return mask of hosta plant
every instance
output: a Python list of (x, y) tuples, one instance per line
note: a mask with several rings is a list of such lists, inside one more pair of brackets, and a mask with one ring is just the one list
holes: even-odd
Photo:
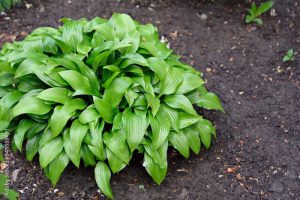
[(13, 143), (18, 150), (23, 151), (22, 144), (25, 143), (26, 158), (30, 161), (38, 154), (41, 167), (54, 185), (57, 183), (61, 174), (70, 162), (79, 168), (81, 160), (85, 166), (95, 166), (95, 179), (103, 194), (111, 198), (113, 195), (109, 184), (111, 173), (117, 173), (128, 165), (135, 152), (144, 154), (143, 165), (156, 183), (160, 184), (167, 174), (167, 150), (170, 145), (186, 158), (190, 156), (190, 149), (198, 155), (202, 143), (206, 148), (210, 147), (212, 136), (216, 135), (214, 125), (197, 113), (193, 106), (194, 104), (207, 109), (223, 110), (218, 97), (205, 89), (201, 74), (192, 67), (179, 61), (179, 56), (175, 55), (160, 39), (156, 27), (150, 24), (143, 25), (124, 14), (115, 14), (108, 20), (97, 17), (90, 21), (84, 19), (76, 20), (62, 19), (63, 25), (57, 29), (45, 27), (36, 29), (22, 41), (4, 45), (0, 57), (0, 131), (7, 129), (13, 134)]

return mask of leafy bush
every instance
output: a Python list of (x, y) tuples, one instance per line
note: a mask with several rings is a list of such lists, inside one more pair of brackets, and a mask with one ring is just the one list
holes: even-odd
[(21, 2), (21, 0), (0, 0), (0, 12), (4, 11), (11, 8), (12, 6), (16, 5), (16, 4)]
[(114, 14), (109, 20), (98, 18), (88, 21), (84, 19), (77, 20), (63, 19), (64, 25), (58, 29), (46, 27), (36, 29), (22, 41), (4, 45), (0, 55), (0, 98), (0, 130), (8, 129), (14, 133), (13, 142), (16, 148), (22, 151), (22, 143), (26, 141), (26, 157), (30, 162), (38, 152), (40, 164), (53, 184), (57, 183), (61, 174), (70, 161), (79, 168), (81, 159), (85, 166), (95, 166), (96, 181), (102, 192), (109, 197), (113, 197), (109, 183), (112, 172), (117, 173), (129, 164), (135, 150), (144, 155), (144, 167), (156, 183), (161, 184), (167, 172), (167, 150), (169, 145), (178, 150), (185, 158), (189, 158), (189, 148), (198, 155), (202, 142), (206, 148), (210, 147), (212, 136), (216, 136), (215, 129), (211, 122), (198, 115), (192, 104), (208, 109), (223, 109), (217, 96), (207, 91), (204, 86), (205, 81), (200, 77), (201, 73), (190, 66), (179, 61), (179, 56), (175, 55), (165, 44), (160, 42), (157, 28), (150, 24), (142, 25), (123, 14)]

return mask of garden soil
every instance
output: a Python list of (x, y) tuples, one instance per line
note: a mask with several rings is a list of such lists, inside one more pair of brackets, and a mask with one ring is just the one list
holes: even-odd
[[(277, 0), (273, 10), (262, 16), (264, 22), (262, 26), (244, 24), (244, 18), (250, 5), (241, 1), (228, 0), (224, 2), (192, 0), (95, 0), (25, 0), (26, 4), (20, 5), (0, 15), (0, 47), (5, 42), (20, 40), (37, 27), (44, 26), (56, 27), (60, 25), (59, 18), (68, 17), (76, 19), (84, 17), (91, 19), (97, 16), (109, 18), (113, 12), (129, 13), (134, 19), (144, 23), (153, 23), (158, 27), (160, 34), (169, 42), (172, 49), (181, 56), (182, 60), (202, 71), (207, 82), (208, 89), (218, 94), (227, 113), (198, 110), (206, 117), (215, 122), (218, 136), (209, 150), (202, 149), (200, 156), (193, 155), (187, 160), (171, 149), (168, 154), (169, 166), (165, 181), (159, 186), (152, 181), (142, 166), (142, 156), (136, 155), (125, 170), (112, 176), (111, 183), (116, 199), (131, 199), (135, 200), (148, 199), (199, 199), (203, 200), (232, 199), (276, 199), (289, 200), (300, 199), (300, 54), (300, 0)], [(11, 154), (10, 162), (11, 186), (20, 193), (20, 199), (33, 200), (106, 199), (99, 192), (94, 179), (93, 168), (86, 168), (82, 166), (78, 169), (70, 165), (63, 174), (57, 186), (53, 188), (40, 168), (37, 157), (32, 163), (26, 161), (24, 153)], [(299, 52), (294, 61), (283, 63), (281, 58), (291, 48)]]

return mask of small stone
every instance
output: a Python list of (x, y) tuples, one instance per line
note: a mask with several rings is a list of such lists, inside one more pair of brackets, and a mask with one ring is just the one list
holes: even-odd
[(200, 19), (204, 21), (207, 20), (208, 16), (207, 15), (203, 13), (203, 14), (200, 15)]
[(85, 197), (86, 195), (87, 194), (83, 191), (80, 193), (81, 197)]
[(275, 9), (271, 9), (270, 14), (270, 16), (275, 17), (277, 14)]
[(21, 170), (22, 169), (16, 169), (12, 172), (12, 176), (13, 182), (16, 182), (17, 181), (18, 175)]
[(271, 186), (268, 190), (269, 192), (273, 192), (282, 193), (284, 189), (282, 183), (278, 180), (274, 181), (271, 185)]

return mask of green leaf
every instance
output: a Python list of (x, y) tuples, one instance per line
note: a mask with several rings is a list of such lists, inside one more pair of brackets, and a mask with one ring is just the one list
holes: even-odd
[(191, 73), (186, 72), (186, 73), (183, 74), (183, 80), (181, 84), (176, 92), (178, 94), (184, 94), (189, 92), (197, 88), (205, 83), (203, 79), (196, 75)]
[(198, 116), (191, 115), (184, 112), (180, 112), (179, 115), (179, 128), (181, 129), (191, 126), (193, 124), (197, 123), (201, 118)]
[(59, 72), (59, 73), (65, 81), (67, 81), (70, 85), (75, 91), (75, 92), (73, 95), (73, 96), (78, 95), (96, 95), (98, 94), (94, 94), (93, 91), (92, 87), (89, 81), (86, 77), (82, 75), (78, 72), (73, 70), (65, 70), (67, 71), (63, 71)]
[(64, 106), (56, 106), (52, 115), (51, 116), (49, 123), (49, 126), (53, 135), (54, 136), (55, 136), (59, 135), (69, 120), (75, 113), (75, 112), (70, 113), (65, 110), (67, 109), (64, 109)]
[(211, 134), (215, 135), (215, 129), (210, 121), (204, 119), (200, 121), (199, 121), (196, 126), (198, 131), (200, 135), (201, 141), (207, 149), (210, 147), (211, 141)]
[(128, 88), (133, 82), (130, 78), (126, 77), (119, 77), (121, 78), (116, 78), (109, 87), (105, 90), (103, 98), (105, 101), (110, 103), (110, 104), (113, 108), (117, 106), (119, 104), (123, 97), (125, 92)]
[(17, 105), (12, 109), (12, 117), (14, 117), (18, 116), (22, 114), (28, 114), (43, 115), (47, 113), (51, 110), (51, 106), (46, 104), (41, 100), (33, 96), (28, 95), (24, 95)]
[(167, 73), (169, 69), (169, 66), (164, 60), (156, 58), (157, 57), (151, 57), (147, 59), (149, 66), (150, 69), (157, 75), (160, 80), (161, 80), (168, 75), (167, 74)]
[(116, 114), (113, 108), (110, 103), (105, 100), (98, 98), (94, 96), (93, 95), (93, 99), (95, 107), (104, 121), (111, 124), (113, 121), (114, 115)]
[(164, 116), (162, 111), (159, 111), (157, 115), (155, 117), (151, 116), (150, 119), (150, 124), (152, 132), (152, 142), (155, 149), (158, 149), (166, 140), (169, 134), (170, 128), (170, 122), (168, 118)]
[(63, 136), (63, 146), (65, 151), (70, 159), (77, 168), (79, 168), (81, 155), (79, 154), (81, 153), (74, 150), (73, 145), (70, 136), (70, 129), (66, 129)]
[(94, 121), (100, 118), (100, 115), (96, 109), (94, 105), (90, 105), (92, 106), (87, 107), (80, 115), (78, 118), (80, 123), (85, 124), (89, 123), (90, 122)]
[(98, 162), (95, 168), (95, 177), (97, 184), (100, 189), (102, 193), (104, 193), (107, 197), (112, 199), (113, 198), (113, 194), (111, 189), (110, 184), (111, 173), (109, 167), (103, 162)]
[(86, 125), (81, 124), (77, 119), (75, 120), (74, 120), (70, 128), (70, 138), (72, 145), (72, 149), (77, 152), (80, 153), (81, 146), (83, 139), (87, 133), (89, 127), (90, 126)]
[(8, 127), (12, 117), (11, 118), (11, 114), (10, 108), (20, 100), (23, 94), (24, 93), (22, 93), (18, 91), (14, 91), (8, 93), (0, 99), (0, 131), (4, 131)]
[(125, 168), (127, 164), (125, 163), (114, 154), (111, 150), (107, 148), (106, 151), (108, 161), (110, 168), (114, 174), (115, 173), (116, 173), (120, 171)]
[(41, 167), (43, 168), (47, 167), (49, 163), (50, 163), (60, 154), (63, 149), (63, 141), (61, 137), (57, 137), (46, 144), (39, 150), (39, 155), (40, 155), (39, 159)]
[(18, 124), (18, 125), (14, 135), (14, 142), (16, 146), (19, 150), (20, 151), (22, 151), (22, 146), (24, 138), (26, 133), (34, 124), (34, 122), (30, 120), (24, 119)]
[(201, 144), (199, 134), (198, 132), (190, 128), (187, 128), (182, 131), (185, 133), (185, 134), (188, 141), (189, 146), (195, 154), (199, 154), (201, 148)]
[(61, 19), (62, 22), (64, 22), (64, 24), (62, 28), (62, 34), (63, 32), (62, 39), (63, 41), (70, 46), (73, 50), (77, 49), (77, 46), (82, 42), (83, 38), (83, 33), (82, 35), (83, 29), (83, 28), (79, 21), (75, 21), (67, 19)]
[(147, 101), (148, 107), (151, 107), (152, 109), (152, 115), (155, 116), (159, 110), (160, 106), (160, 99), (151, 94), (146, 93), (145, 96)]
[(173, 108), (180, 109), (181, 109), (192, 115), (197, 115), (197, 113), (194, 109), (191, 103), (187, 97), (183, 95), (179, 94), (180, 95), (171, 95), (165, 96), (164, 101), (167, 105)]
[(126, 164), (129, 164), (130, 157), (131, 157), (129, 149), (126, 142), (125, 133), (123, 133), (120, 131), (114, 131), (112, 132), (107, 132), (103, 135), (103, 139), (106, 146), (111, 152)]
[(71, 91), (65, 88), (53, 87), (55, 88), (51, 88), (44, 90), (37, 95), (37, 98), (42, 99), (40, 100), (50, 101), (58, 103), (64, 104), (68, 101), (72, 99), (71, 98), (70, 96), (72, 95)]
[(218, 97), (213, 93), (207, 93), (205, 94), (200, 96), (200, 97), (197, 104), (198, 106), (208, 109), (214, 109), (219, 110), (223, 112), (225, 112)]
[(163, 115), (168, 119), (171, 124), (172, 129), (178, 132), (179, 132), (179, 125), (180, 121), (179, 116), (179, 112), (177, 110), (170, 107), (165, 104), (161, 104), (160, 111), (161, 113), (162, 111), (162, 115)]
[(6, 74), (0, 75), (0, 87), (10, 86), (11, 85), (15, 82), (14, 77), (13, 75), (9, 73), (4, 73)]
[(63, 151), (56, 157), (56, 159), (49, 164), (49, 177), (51, 181), (51, 183), (55, 186), (57, 183), (61, 175), (68, 164), (69, 162), (69, 158), (67, 154)]
[(93, 152), (91, 151), (87, 145), (82, 145), (81, 154), (82, 158), (84, 162), (84, 165), (85, 167), (90, 166), (95, 166), (96, 164), (96, 163)]
[(27, 140), (26, 147), (26, 158), (28, 161), (32, 161), (34, 157), (38, 151), (39, 147), (39, 143), (40, 135), (37, 135), (33, 137), (32, 138)]
[(102, 134), (104, 127), (104, 121), (94, 123), (90, 123), (91, 142), (91, 144), (89, 145), (88, 146), (90, 150), (91, 150), (98, 160), (104, 161), (106, 158), (105, 150), (103, 141)]
[[(148, 153), (144, 153), (144, 160), (143, 165), (146, 169), (148, 173), (159, 186), (164, 179), (166, 175), (167, 171), (167, 161), (165, 157), (165, 165), (162, 167), (159, 166)], [(165, 149), (167, 149), (166, 147)]]
[(147, 124), (146, 113), (142, 114), (138, 114), (133, 112), (129, 109), (126, 109), (123, 114), (122, 118), (122, 122), (124, 126), (124, 130), (126, 135), (127, 142), (132, 153), (134, 151), (141, 142), (146, 132), (147, 126)]
[(269, 1), (261, 3), (257, 10), (257, 12), (256, 12), (258, 16), (266, 12), (273, 7), (274, 2), (272, 1)]
[(189, 156), (189, 145), (188, 140), (185, 134), (181, 132), (178, 132), (170, 131), (169, 137), (169, 141), (174, 148), (183, 156), (187, 159)]
[(164, 75), (161, 80), (160, 85), (160, 96), (165, 95), (167, 95), (175, 93), (182, 82), (183, 71), (182, 70), (178, 68), (172, 67), (173, 68), (169, 68), (169, 70)]
[(149, 53), (150, 54), (156, 57), (164, 60), (165, 59), (172, 53), (172, 50), (168, 48), (167, 48), (166, 44), (165, 44), (158, 42), (141, 42), (139, 47), (148, 51)]
[(135, 30), (136, 28), (135, 24), (131, 17), (129, 15), (116, 13), (112, 15), (108, 22), (108, 25), (110, 25), (114, 31), (117, 37), (122, 40), (128, 32)]
[(291, 61), (295, 59), (294, 54), (294, 50), (293, 49), (289, 49), (285, 56), (283, 58), (283, 62)]

